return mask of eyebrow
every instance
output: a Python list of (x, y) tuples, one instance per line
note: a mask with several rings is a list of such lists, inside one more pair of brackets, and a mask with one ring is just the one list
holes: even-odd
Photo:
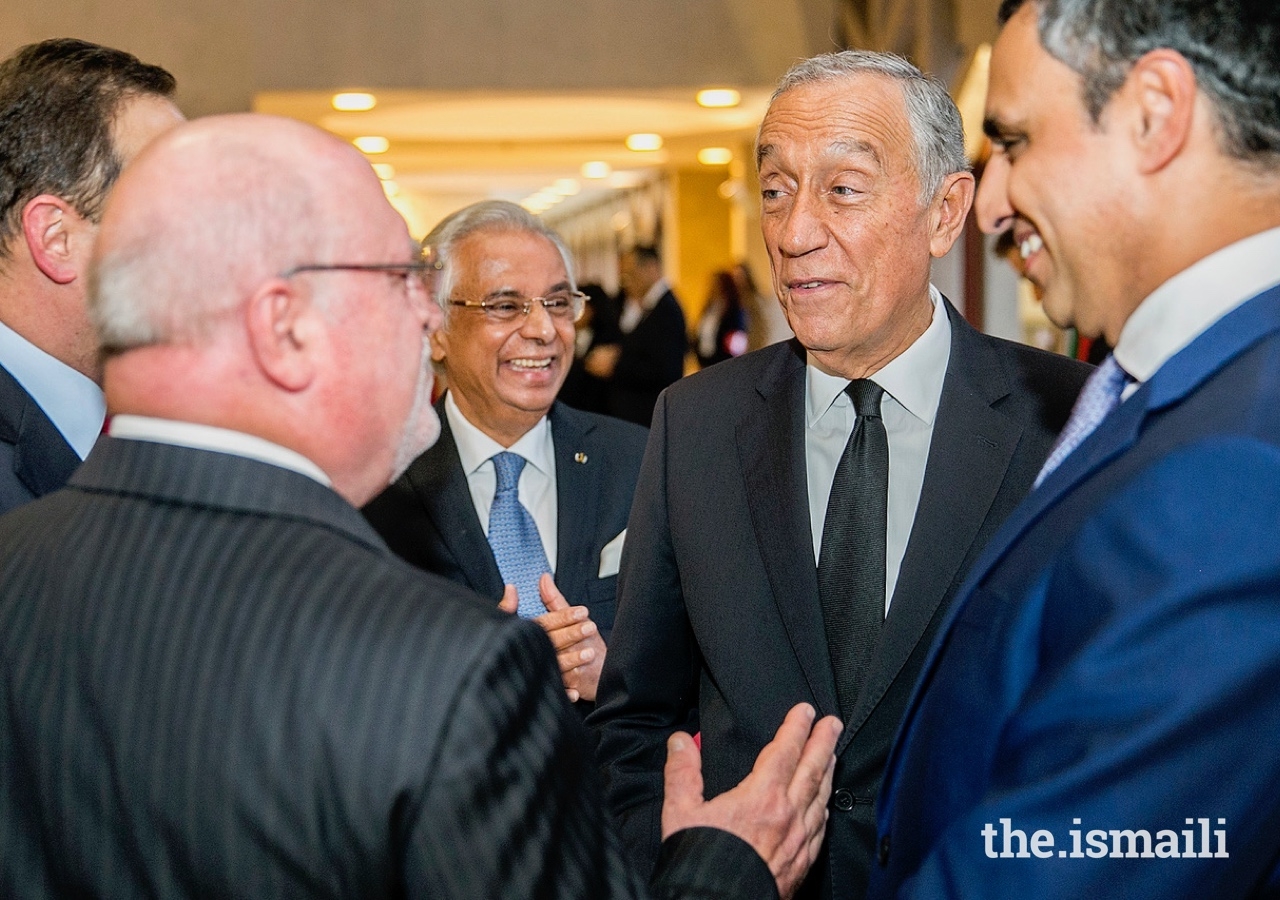
[[(485, 300), (507, 297), (523, 297), (522, 293), (514, 287), (504, 286), (489, 292), (485, 295)], [(567, 278), (553, 285), (544, 291), (544, 296), (563, 290), (570, 290), (570, 283)]]
[[(857, 155), (868, 156), (878, 164), (882, 162), (880, 155), (875, 146), (865, 141), (854, 139), (833, 141), (827, 148), (828, 153), (843, 155)], [(757, 147), (756, 158), (757, 170), (764, 160), (768, 156), (776, 149), (774, 144), (764, 144)]]

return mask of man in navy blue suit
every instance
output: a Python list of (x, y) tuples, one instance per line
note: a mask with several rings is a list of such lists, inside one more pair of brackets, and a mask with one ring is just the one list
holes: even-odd
[(995, 147), (976, 201), (980, 222), (988, 232), (1011, 228), (1051, 318), (1116, 347), (1084, 392), (1034, 491), (983, 553), (939, 634), (889, 761), (878, 805), (878, 860), (871, 897), (1270, 897), (1280, 895), (1280, 767), (1271, 746), (1280, 724), (1280, 202), (1280, 5), (1265, 0), (1004, 0), (984, 125)]

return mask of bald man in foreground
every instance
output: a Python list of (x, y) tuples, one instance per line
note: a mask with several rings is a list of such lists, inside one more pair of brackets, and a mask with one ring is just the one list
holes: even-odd
[[(364, 159), (348, 145), (296, 122), (242, 115), (190, 123), (162, 138), (124, 172), (108, 207), (97, 246), (91, 312), (106, 349), (105, 384), (113, 425), (66, 488), (0, 519), (0, 885), (4, 897), (632, 897), (646, 892), (620, 860), (547, 639), (537, 625), (502, 614), (464, 589), (400, 563), (356, 511), (437, 437), (426, 337), (440, 321), (421, 276), (426, 268)], [(664, 865), (649, 888), (656, 896), (749, 897), (791, 893), (812, 860), (821, 838), (838, 724), (797, 707), (738, 791), (703, 803), (698, 753), (686, 735), (671, 742)]]

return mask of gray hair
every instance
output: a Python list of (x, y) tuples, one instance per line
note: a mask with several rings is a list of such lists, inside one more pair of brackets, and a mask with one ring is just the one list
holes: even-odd
[(438, 270), (435, 285), (435, 294), (447, 321), (450, 309), (449, 299), (458, 278), (453, 258), (456, 245), (465, 238), (480, 231), (529, 233), (543, 237), (552, 243), (562, 260), (572, 288), (576, 288), (574, 269), (570, 252), (560, 235), (540, 218), (518, 204), (503, 200), (487, 200), (472, 204), (454, 212), (437, 224), (422, 242), (423, 248), (433, 250)]
[(921, 186), (921, 203), (928, 203), (934, 198), (948, 175), (970, 169), (964, 147), (963, 129), (959, 111), (944, 85), (934, 77), (925, 75), (909, 61), (895, 54), (860, 50), (847, 50), (816, 56), (798, 63), (783, 76), (770, 99), (770, 106), (785, 93), (803, 85), (835, 81), (857, 75), (878, 75), (894, 80), (901, 86), (908, 120), (914, 140), (914, 164)]
[[(1152, 50), (1166, 48), (1181, 54), (1193, 68), (1199, 89), (1210, 99), (1219, 127), (1221, 149), (1226, 155), (1268, 171), (1280, 164), (1280, 26), (1280, 4), (1272, 0), (1035, 0), (1039, 39), (1046, 51), (1082, 77), (1084, 105), (1095, 123), (1138, 59)], [(998, 14), (1002, 25), (1028, 0), (1004, 0)]]

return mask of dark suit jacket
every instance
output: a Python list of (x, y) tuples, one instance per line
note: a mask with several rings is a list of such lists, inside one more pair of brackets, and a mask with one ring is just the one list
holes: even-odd
[[(615, 419), (581, 411), (556, 403), (548, 414), (555, 450), (557, 494), (557, 540), (556, 583), (571, 604), (588, 606), (606, 642), (612, 629), (616, 599), (616, 576), (598, 577), (601, 551), (626, 528), (647, 433), (645, 429)], [(441, 438), (415, 461), (400, 479), (365, 507), (363, 513), (395, 553), (416, 566), (464, 585), (497, 604), (503, 592), (503, 581), (473, 503), (442, 401), (436, 403), (442, 426)]]
[[(885, 852), (874, 878), (873, 896), (1036, 898), (1227, 898), (1280, 896), (1280, 770), (1274, 749), (1280, 723), (1280, 289), (1272, 289), (1230, 313), (1177, 354), (1103, 422), (1016, 511), (973, 569), (929, 658), (886, 773), (878, 819)], [(1092, 859), (1089, 832), (1098, 829), (1106, 853), (1114, 848), (1113, 830), (1147, 830), (1153, 854), (1163, 829), (1185, 855), (1184, 829), (1193, 832), (1195, 859)], [(1001, 817), (1028, 837), (1043, 829), (1057, 840), (1029, 858), (988, 858), (980, 830), (991, 821), (996, 853), (1004, 852)], [(1209, 830), (1225, 832), (1221, 858), (1217, 837), (1203, 841)], [(1083, 854), (1073, 844), (1072, 829), (1083, 834)]]
[[(500, 614), (467, 590), (398, 561), (356, 511), (323, 485), (284, 469), (223, 454), (108, 438), (100, 442), (67, 488), (0, 518), (0, 895), (7, 897), (611, 897), (641, 893), (620, 860), (597, 793), (577, 719), (565, 701), (549, 643), (536, 625)], [(744, 866), (759, 875), (764, 863), (724, 832), (692, 830), (672, 852), (664, 893), (713, 888)], [(719, 895), (760, 888), (745, 881)]]
[[(822, 714), (839, 714), (819, 599), (807, 497), (804, 439), (805, 358), (803, 349), (792, 340), (716, 365), (670, 388), (659, 402), (632, 513), (619, 587), (619, 610), (595, 716), (611, 802), (623, 817), (627, 845), (657, 851), (663, 741), (696, 708), (703, 739), (704, 776), (709, 797), (741, 780), (792, 704), (808, 700)], [(874, 837), (873, 803), (886, 755), (941, 610), (987, 538), (1028, 490), (1088, 371), (1083, 364), (983, 335), (968, 326), (948, 304), (952, 330), (951, 350), (918, 509), (889, 612), (861, 699), (840, 738), (827, 842), (829, 854), (805, 885), (812, 896), (835, 889), (839, 897), (858, 897), (867, 880)]]
[(669, 289), (630, 333), (621, 336), (620, 353), (610, 384), (608, 410), (610, 414), (629, 421), (648, 426), (652, 418), (655, 403), (660, 392), (683, 376), (687, 341), (685, 320), (682, 309), (674, 294)]
[(13, 377), (0, 365), (0, 513), (60, 488), (80, 463), (80, 459), (38, 405)]

